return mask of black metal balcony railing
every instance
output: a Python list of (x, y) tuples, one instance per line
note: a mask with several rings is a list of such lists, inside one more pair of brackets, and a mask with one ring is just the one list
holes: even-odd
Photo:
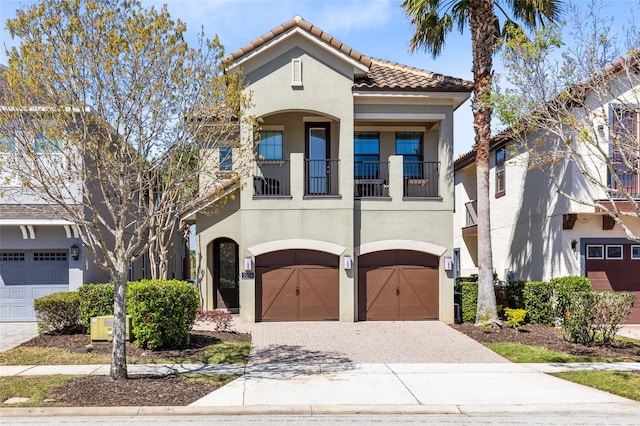
[(404, 172), (404, 197), (439, 197), (439, 188), (438, 184), (439, 176), (439, 162), (417, 162), (405, 161), (403, 166)]
[(477, 202), (476, 200), (465, 203), (466, 213), (466, 222), (465, 227), (473, 226), (477, 224)]
[(371, 161), (354, 162), (354, 198), (360, 198), (389, 197), (389, 162)]
[(256, 160), (256, 167), (253, 180), (254, 190), (254, 196), (267, 197), (290, 196), (290, 164), (289, 160)]
[(339, 159), (305, 159), (305, 196), (335, 196), (339, 195)]

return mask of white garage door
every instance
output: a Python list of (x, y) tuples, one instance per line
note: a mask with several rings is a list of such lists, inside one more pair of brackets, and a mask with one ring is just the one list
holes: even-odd
[(69, 273), (68, 255), (66, 250), (20, 251), (0, 251), (0, 321), (32, 321), (36, 320), (33, 305), (35, 299), (55, 292), (68, 291)]

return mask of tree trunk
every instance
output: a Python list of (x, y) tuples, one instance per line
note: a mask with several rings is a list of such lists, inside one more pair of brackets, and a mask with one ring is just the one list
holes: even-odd
[(491, 133), (490, 126), (492, 110), (489, 100), (492, 82), (492, 57), (497, 38), (492, 0), (472, 0), (470, 4), (470, 22), (472, 41), (474, 85), (473, 109), (474, 121), (477, 180), (477, 202), (478, 256), (479, 279), (476, 324), (483, 322), (498, 322), (495, 295), (493, 284), (493, 270), (490, 217), (489, 162), (489, 153)]
[(114, 380), (122, 380), (127, 379), (126, 342), (126, 289), (127, 285), (126, 272), (126, 268), (122, 267), (117, 277), (114, 277), (114, 314), (112, 350), (112, 360), (110, 372), (111, 376)]

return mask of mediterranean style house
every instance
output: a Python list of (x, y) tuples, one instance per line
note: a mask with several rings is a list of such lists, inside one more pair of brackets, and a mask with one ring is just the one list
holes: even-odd
[[(637, 300), (627, 321), (640, 324), (640, 241), (632, 236), (640, 237), (640, 111), (640, 83), (637, 58), (624, 57), (604, 69), (605, 80), (587, 82), (576, 102), (567, 106), (566, 111), (576, 118), (573, 129), (561, 127), (545, 131), (538, 128), (527, 132), (524, 138), (515, 137), (512, 129), (507, 129), (493, 137), (491, 147), (490, 182), (491, 230), (494, 268), (499, 280), (543, 280), (570, 275), (581, 275), (590, 278), (594, 290), (635, 292)], [(468, 152), (455, 161), (454, 261), (457, 275), (477, 274), (476, 173), (474, 152)], [(553, 161), (534, 164), (537, 159), (546, 158)]]
[[(253, 99), (250, 113), (261, 121), (251, 173), (224, 182), (215, 190), (203, 185), (198, 207), (185, 212), (182, 219), (196, 225), (198, 281), (204, 309), (225, 309), (239, 313), (243, 321), (374, 320), (411, 320), (434, 319), (453, 323), (452, 247), (453, 191), (453, 112), (471, 95), (471, 82), (365, 56), (297, 16), (229, 55), (227, 73), (242, 71)], [(232, 170), (235, 148), (221, 149), (218, 167)], [(223, 197), (225, 201), (214, 215), (207, 212)]]
[[(110, 281), (110, 276), (96, 265), (90, 251), (83, 243), (78, 225), (67, 219), (68, 215), (60, 205), (50, 204), (29, 188), (27, 183), (16, 180), (7, 164), (28, 167), (28, 160), (10, 140), (3, 127), (0, 131), (0, 200), (0, 321), (35, 321), (34, 300), (52, 293), (75, 290), (81, 285), (87, 283), (105, 283)], [(50, 141), (42, 133), (24, 135), (34, 146), (34, 152), (50, 164), (51, 170), (62, 168), (75, 169), (67, 163), (74, 160), (67, 157)], [(170, 277), (183, 278), (184, 247), (181, 233), (178, 231), (170, 261)], [(129, 266), (129, 278), (132, 281), (150, 277), (148, 256), (143, 254)], [(70, 203), (81, 198), (81, 183), (69, 172), (69, 178), (64, 184), (68, 191)], [(5, 67), (0, 64), (0, 94), (6, 88)], [(89, 215), (89, 210), (81, 204), (72, 204), (74, 208), (82, 210), (84, 215)], [(8, 156), (17, 160), (11, 162)]]

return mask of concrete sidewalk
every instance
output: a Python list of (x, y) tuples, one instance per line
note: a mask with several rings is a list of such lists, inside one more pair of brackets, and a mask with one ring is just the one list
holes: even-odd
[[(640, 403), (556, 378), (543, 373), (560, 371), (584, 369), (640, 371), (640, 363), (521, 364), (503, 363), (345, 363), (319, 364), (271, 363), (254, 365), (214, 365), (194, 364), (128, 365), (130, 374), (154, 374), (163, 375), (181, 372), (235, 374), (243, 376), (186, 407), (152, 407), (150, 413), (180, 414), (305, 413), (453, 413), (569, 413), (594, 414), (613, 413), (640, 416)], [(109, 365), (65, 365), (61, 366), (0, 366), (0, 376), (28, 376), (54, 374), (109, 374)], [(34, 415), (60, 415), (68, 410), (64, 408), (27, 409), (23, 408), (3, 408), (0, 413), (7, 416), (24, 415), (26, 411)], [(112, 415), (129, 415), (134, 407), (112, 407), (107, 411)], [(87, 414), (95, 415), (94, 411), (88, 410)]]

